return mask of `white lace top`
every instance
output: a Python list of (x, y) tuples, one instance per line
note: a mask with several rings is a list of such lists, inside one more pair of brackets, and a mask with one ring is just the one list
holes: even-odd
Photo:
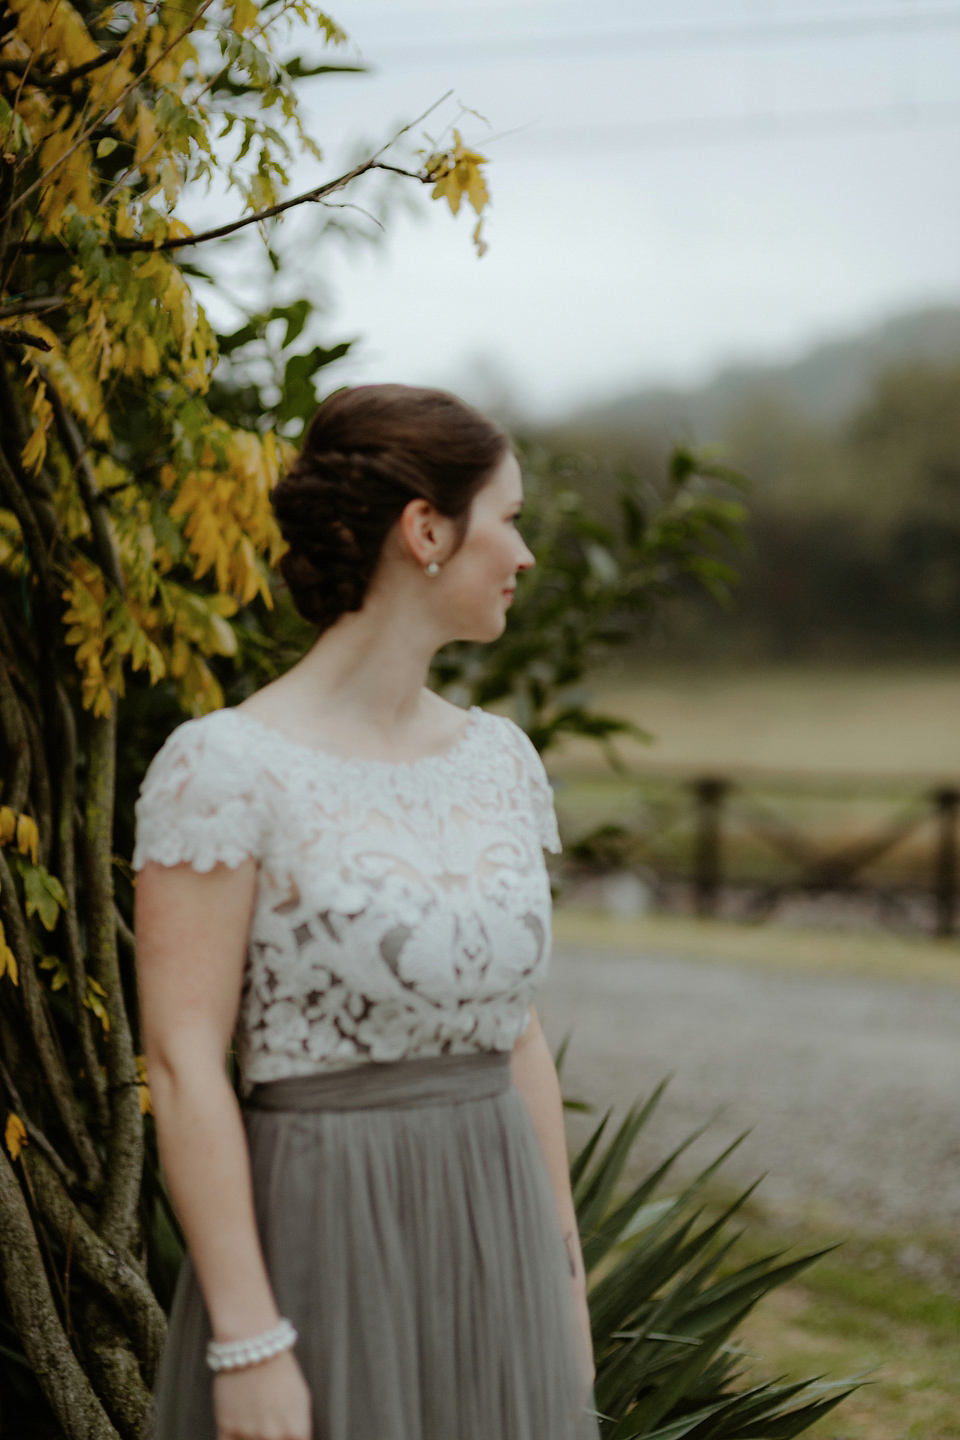
[(550, 787), (539, 756), (526, 735), (511, 721), (473, 707), (465, 732), (450, 751), (405, 763), (342, 758), (289, 739), (240, 710), (224, 709), (184, 722), (173, 731), (148, 768), (136, 806), (137, 837), (133, 865), (190, 863), (198, 872), (257, 858), (258, 881), (238, 1024), (238, 1052), (244, 1085), (359, 1063), (510, 1047), (525, 1028), (531, 1001), (549, 963), (551, 894), (541, 848), (560, 849)]

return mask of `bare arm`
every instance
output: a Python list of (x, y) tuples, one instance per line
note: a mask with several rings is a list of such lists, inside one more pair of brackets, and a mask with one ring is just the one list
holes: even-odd
[[(235, 1026), (256, 883), (256, 862), (249, 859), (232, 871), (222, 864), (201, 875), (185, 864), (169, 867), (148, 863), (138, 877), (136, 907), (138, 969), (147, 1067), (162, 1164), (217, 1340), (243, 1339), (273, 1327), (279, 1317), (256, 1232), (248, 1151), (240, 1110), (225, 1070), (225, 1057)], [(219, 1440), (309, 1440), (309, 1393), (291, 1352), (247, 1370), (218, 1375), (214, 1385)]]
[(530, 1111), (547, 1167), (555, 1197), (560, 1223), (570, 1262), (573, 1300), (583, 1342), (584, 1373), (588, 1383), (592, 1382), (594, 1370), (591, 1333), (584, 1270), (570, 1180), (561, 1091), (555, 1065), (535, 1009), (531, 1008), (530, 1021), (525, 1032), (514, 1045), (512, 1064), (513, 1083), (523, 1096)]

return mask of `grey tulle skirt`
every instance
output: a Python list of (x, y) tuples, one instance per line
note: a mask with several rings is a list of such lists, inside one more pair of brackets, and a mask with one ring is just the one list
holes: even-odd
[[(526, 1104), (511, 1084), (508, 1054), (490, 1053), (378, 1064), (257, 1086), (245, 1107), (259, 1233), (278, 1304), (300, 1333), (296, 1353), (313, 1394), (314, 1440), (597, 1440), (597, 1426), (580, 1378), (568, 1263), (549, 1180)], [(211, 1331), (189, 1259), (180, 1274), (156, 1392), (152, 1429), (153, 1440), (215, 1440), (211, 1376), (203, 1355)]]

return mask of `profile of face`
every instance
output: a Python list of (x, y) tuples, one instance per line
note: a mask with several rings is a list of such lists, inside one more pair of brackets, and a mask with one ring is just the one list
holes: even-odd
[[(497, 639), (503, 632), (519, 573), (534, 566), (534, 558), (515, 526), (524, 499), (520, 465), (512, 452), (508, 452), (473, 498), (465, 535), (458, 546), (456, 525), (424, 501), (411, 502), (400, 517), (400, 531), (407, 553), (424, 575), (424, 583), (430, 587), (425, 598), (447, 640), (459, 639), (482, 643)], [(434, 579), (427, 577), (426, 568), (434, 560), (440, 567)]]

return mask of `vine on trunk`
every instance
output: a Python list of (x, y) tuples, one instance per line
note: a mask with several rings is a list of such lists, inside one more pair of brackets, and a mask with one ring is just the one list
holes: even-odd
[[(164, 1334), (163, 1257), (176, 1230), (157, 1171), (139, 1052), (130, 926), (132, 883), (117, 805), (118, 768), (127, 765), (117, 709), (150, 694), (181, 715), (198, 714), (224, 703), (216, 666), (238, 652), (238, 635), (273, 604), (269, 576), (283, 545), (268, 502), (290, 441), (258, 421), (233, 420), (216, 408), (217, 339), (196, 294), (198, 248), (249, 226), (276, 227), (290, 208), (327, 205), (368, 177), (426, 184), (455, 210), (464, 193), (480, 213), (487, 201), (479, 156), (454, 135), (421, 151), (412, 150), (410, 127), (348, 170), (291, 196), (287, 174), (295, 158), (323, 158), (301, 115), (296, 83), (305, 75), (364, 68), (342, 54), (346, 36), (311, 0), (153, 0), (118, 6), (83, 0), (0, 0), (0, 1129), (0, 1423), (27, 1433), (105, 1440), (140, 1434)], [(235, 219), (195, 236), (175, 213), (181, 193), (206, 181), (233, 198)], [(297, 414), (317, 402), (312, 377), (343, 346), (297, 356)], [(287, 59), (292, 36), (335, 50), (321, 65)]]

